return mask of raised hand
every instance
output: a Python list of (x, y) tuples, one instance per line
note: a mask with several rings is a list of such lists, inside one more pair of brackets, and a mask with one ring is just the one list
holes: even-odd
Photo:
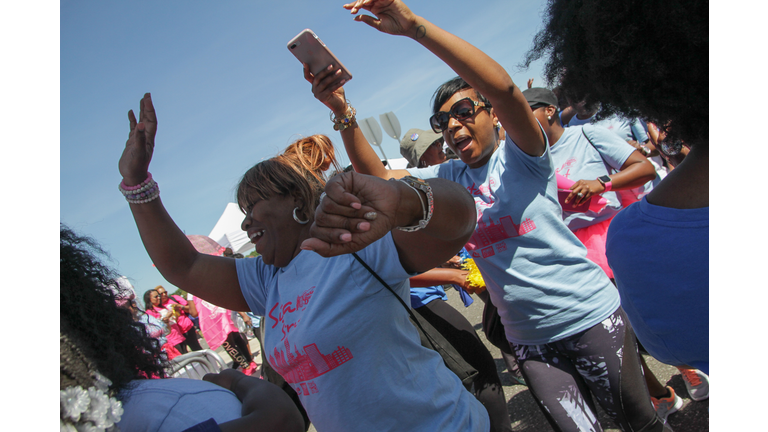
[(330, 65), (324, 70), (320, 72), (315, 76), (310, 72), (308, 67), (305, 63), (303, 71), (305, 79), (312, 84), (312, 90), (314, 97), (324, 104), (330, 109), (336, 113), (343, 113), (347, 107), (345, 92), (342, 86), (347, 82), (344, 79), (340, 78), (342, 70), (336, 65)]
[(122, 155), (119, 161), (119, 170), (126, 185), (131, 186), (139, 184), (148, 177), (148, 167), (152, 157), (157, 126), (157, 119), (150, 93), (146, 93), (140, 101), (140, 113), (138, 122), (132, 110), (128, 113), (130, 128), (129, 137)]
[(367, 15), (357, 15), (354, 19), (357, 21), (361, 21), (378, 30), (385, 33), (395, 35), (402, 35), (414, 38), (418, 36), (418, 29), (416, 25), (416, 17), (402, 1), (398, 0), (359, 0), (343, 5), (344, 8), (350, 10), (352, 14), (357, 14), (361, 9), (369, 11), (376, 16), (375, 18)]
[(333, 177), (327, 184), (325, 190), (327, 195), (322, 199), (315, 213), (315, 220), (309, 233), (313, 236), (302, 243), (302, 248), (312, 250), (323, 256), (328, 257), (359, 251), (382, 237), (397, 226), (404, 226), (411, 222), (407, 207), (402, 205), (403, 200), (401, 194), (403, 190), (397, 183), (353, 172), (349, 172)]

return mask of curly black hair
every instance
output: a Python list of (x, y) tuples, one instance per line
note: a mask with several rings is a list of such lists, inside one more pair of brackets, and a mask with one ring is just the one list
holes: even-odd
[(708, 146), (709, 107), (708, 102), (709, 77), (708, 72), (709, 13), (708, 0), (549, 0), (544, 17), (544, 28), (535, 36), (532, 48), (527, 53), (521, 66), (527, 67), (535, 60), (546, 58), (544, 73), (548, 85), (561, 84), (569, 94), (583, 96), (587, 104), (602, 103), (597, 119), (613, 115), (644, 118), (666, 129), (670, 141), (680, 139), (691, 145)]
[[(117, 274), (99, 260), (99, 255), (109, 256), (93, 239), (79, 236), (62, 224), (60, 230), (60, 333), (73, 343), (93, 365), (98, 371), (112, 382), (111, 390), (123, 389), (131, 380), (153, 377), (165, 378), (165, 357), (157, 340), (149, 336), (143, 324), (135, 322), (129, 309), (117, 307), (115, 293), (125, 292), (117, 283)], [(62, 381), (72, 368), (63, 355), (61, 359)]]

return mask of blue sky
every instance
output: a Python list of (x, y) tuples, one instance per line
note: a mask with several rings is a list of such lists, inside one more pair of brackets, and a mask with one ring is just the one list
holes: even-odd
[[(428, 129), (431, 95), (438, 85), (456, 75), (442, 62), (411, 39), (382, 34), (364, 24), (355, 22), (339, 1), (314, 1), (282, 2), (227, 2), (220, 4), (175, 1), (141, 2), (62, 1), (60, 5), (60, 151), (60, 221), (78, 232), (94, 237), (113, 257), (112, 265), (133, 282), (139, 295), (160, 283), (174, 290), (153, 266), (143, 247), (128, 206), (116, 188), (121, 179), (116, 166), (128, 133), (127, 110), (137, 108), (144, 91), (152, 93), (159, 120), (156, 148), (150, 170), (161, 187), (161, 197), (171, 216), (185, 233), (208, 235), (233, 195), (240, 176), (256, 162), (274, 156), (296, 138), (317, 133), (328, 134), (340, 149), (342, 163), (348, 161), (337, 132), (333, 131), (327, 109), (313, 98), (299, 63), (285, 47), (288, 41), (306, 27), (315, 31), (354, 75), (344, 88), (360, 119), (393, 111), (401, 123), (401, 136), (410, 128)], [(517, 67), (541, 23), (542, 1), (484, 1), (469, 9), (466, 1), (408, 1), (412, 11), (481, 48), (504, 66), (518, 84), (524, 87), (529, 77), (542, 86), (540, 62), (523, 72)], [(400, 157), (398, 143), (385, 135), (382, 146), (388, 158)]]

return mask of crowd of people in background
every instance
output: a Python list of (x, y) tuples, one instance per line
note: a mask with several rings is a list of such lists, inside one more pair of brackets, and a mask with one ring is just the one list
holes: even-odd
[[(139, 116), (129, 111), (129, 137), (119, 163), (121, 187), (149, 255), (166, 280), (190, 293), (187, 298), (169, 294), (162, 285), (145, 292), (143, 312), (97, 257), (102, 252), (93, 242), (61, 228), (61, 430), (131, 430), (307, 430), (311, 421), (318, 431), (389, 430), (511, 431), (507, 404), (493, 358), (468, 320), (446, 302), (446, 287), (455, 286), (467, 306), (475, 295), (484, 302), (482, 329), (555, 431), (602, 430), (594, 400), (623, 431), (672, 431), (667, 418), (682, 406), (682, 398), (652, 375), (641, 353), (678, 368), (693, 401), (709, 398), (708, 293), (708, 74), (700, 62), (708, 56), (708, 2), (658, 3), (598, 0), (589, 3), (549, 0), (541, 29), (523, 63), (545, 58), (545, 79), (556, 86), (519, 88), (499, 64), (476, 47), (412, 12), (401, 0), (359, 0), (344, 6), (360, 21), (382, 33), (409, 37), (437, 56), (459, 75), (436, 87), (427, 129), (410, 129), (400, 143), (407, 169), (387, 169), (356, 124), (356, 109), (349, 104), (339, 64), (314, 74), (304, 64), (304, 76), (320, 106), (327, 107), (353, 169), (341, 171), (331, 139), (321, 134), (298, 139), (278, 155), (256, 164), (242, 176), (235, 197), (245, 216), (242, 227), (260, 255), (252, 260), (198, 253), (164, 208), (150, 171), (158, 120), (150, 93), (141, 98)], [(201, 349), (195, 318), (209, 348), (225, 347), (234, 368), (201, 380), (168, 379), (166, 367), (176, 356)], [(232, 310), (250, 323), (249, 311), (270, 324), (259, 340), (264, 365), (260, 380), (248, 341), (232, 321)], [(455, 354), (473, 369), (470, 380), (459, 375)], [(429, 332), (438, 332), (457, 353), (435, 344)], [(476, 267), (483, 283), (472, 278), (463, 263)]]

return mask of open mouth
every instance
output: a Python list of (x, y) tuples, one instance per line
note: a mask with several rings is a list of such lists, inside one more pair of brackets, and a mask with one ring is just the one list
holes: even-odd
[(258, 242), (264, 233), (265, 231), (263, 230), (262, 230), (251, 233), (249, 236), (250, 241), (255, 244)]
[(468, 136), (461, 136), (463, 137), (454, 138), (454, 143), (457, 149), (461, 152), (466, 152), (473, 142), (473, 140)]

